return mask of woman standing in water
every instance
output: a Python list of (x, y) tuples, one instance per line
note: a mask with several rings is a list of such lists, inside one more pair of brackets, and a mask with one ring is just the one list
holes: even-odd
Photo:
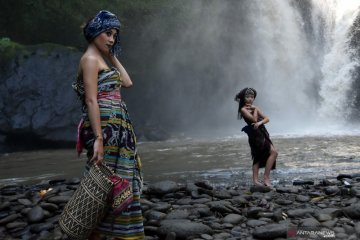
[[(239, 102), (238, 113), (238, 119), (244, 118), (244, 121), (248, 124), (241, 130), (247, 133), (253, 161), (253, 183), (256, 185), (263, 185), (271, 187), (270, 176), (270, 170), (275, 169), (276, 165), (276, 159), (278, 154), (274, 147), (267, 131), (264, 125), (269, 122), (269, 118), (262, 113), (259, 108), (253, 105), (255, 99), (257, 94), (256, 90), (252, 88), (245, 88), (236, 95), (235, 100)], [(265, 167), (263, 183), (259, 181), (258, 175), (259, 173), (259, 168), (263, 168), (261, 167)]]
[(83, 29), (84, 35), (89, 44), (80, 61), (77, 81), (72, 85), (82, 101), (82, 108), (83, 116), (78, 128), (78, 139), (77, 148), (79, 155), (84, 146), (87, 150), (88, 161), (87, 170), (91, 164), (105, 164), (114, 170), (117, 175), (128, 180), (132, 185), (134, 199), (128, 208), (122, 212), (120, 216), (114, 216), (110, 210), (91, 235), (90, 239), (144, 239), (144, 233), (142, 212), (140, 206), (140, 196), (142, 184), (141, 163), (136, 148), (136, 139), (126, 106), (120, 95), (120, 87), (132, 87), (132, 82), (127, 72), (116, 56), (119, 52), (120, 48), (119, 35), (120, 23), (115, 14), (104, 10), (99, 12), (96, 16), (87, 22)]

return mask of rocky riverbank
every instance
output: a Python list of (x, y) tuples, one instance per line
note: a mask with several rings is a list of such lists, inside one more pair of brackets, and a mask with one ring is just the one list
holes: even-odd
[[(223, 239), (285, 239), (292, 236), (296, 239), (296, 233), (291, 230), (308, 229), (333, 234), (329, 239), (360, 239), (360, 179), (358, 175), (340, 175), (335, 179), (326, 179), (315, 182), (311, 181), (297, 181), (287, 186), (276, 186), (272, 189), (262, 186), (246, 186), (214, 187), (211, 183), (204, 181), (181, 183), (170, 181), (163, 181), (146, 184), (141, 202), (143, 211), (146, 239), (150, 240), (163, 239), (196, 239), (200, 240)], [(58, 218), (64, 206), (78, 186), (80, 179), (76, 178), (69, 180), (64, 179), (45, 181), (39, 184), (30, 186), (20, 185), (9, 185), (0, 189), (0, 239), (65, 239), (58, 228)], [(41, 196), (40, 191), (53, 189)], [(318, 236), (304, 236), (310, 239)]]

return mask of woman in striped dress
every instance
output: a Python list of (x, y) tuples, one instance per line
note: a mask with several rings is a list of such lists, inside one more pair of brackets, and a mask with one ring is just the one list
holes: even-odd
[(88, 162), (87, 169), (94, 163), (99, 164), (104, 163), (113, 169), (116, 174), (129, 180), (132, 184), (134, 199), (127, 209), (122, 212), (120, 216), (114, 216), (110, 210), (92, 234), (90, 239), (144, 239), (143, 219), (140, 204), (140, 196), (142, 184), (141, 167), (141, 162), (136, 150), (136, 139), (126, 106), (120, 95), (120, 87), (132, 87), (132, 82), (127, 72), (115, 55), (120, 51), (119, 36), (120, 23), (117, 16), (108, 11), (103, 10), (87, 23), (83, 29), (85, 37), (89, 44), (80, 61), (77, 80), (73, 85), (81, 100), (83, 105), (82, 109), (83, 115), (78, 128), (78, 139), (77, 148), (79, 155), (83, 147), (87, 149)]

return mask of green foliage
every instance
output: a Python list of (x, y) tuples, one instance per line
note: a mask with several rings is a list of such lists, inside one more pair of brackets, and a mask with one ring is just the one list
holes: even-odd
[(2, 59), (9, 59), (11, 58), (19, 52), (19, 50), (23, 50), (24, 48), (24, 46), (12, 41), (8, 38), (1, 38), (0, 41), (0, 54)]
[(159, 0), (79, 0), (75, 1), (67, 0), (14, 0), (10, 1), (3, 1), (0, 10), (0, 37), (7, 36), (14, 40), (23, 44), (35, 44), (45, 42), (50, 42), (79, 47), (83, 47), (86, 43), (83, 37), (81, 27), (86, 21), (97, 13), (100, 9), (106, 9), (115, 13), (120, 18), (123, 27), (122, 31), (128, 31), (128, 26), (140, 26), (157, 16), (157, 12), (168, 8), (179, 1)]

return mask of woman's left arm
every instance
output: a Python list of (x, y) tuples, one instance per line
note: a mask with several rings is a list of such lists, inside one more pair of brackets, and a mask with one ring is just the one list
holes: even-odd
[(265, 124), (269, 122), (269, 118), (264, 114), (263, 114), (259, 108), (255, 108), (257, 109), (255, 110), (260, 118), (262, 118), (262, 120), (252, 124), (256, 130), (259, 126), (260, 126)]
[(109, 59), (112, 65), (118, 69), (120, 73), (122, 81), (121, 86), (127, 88), (132, 86), (133, 84), (133, 83), (130, 78), (127, 72), (120, 62), (117, 58), (116, 56), (109, 55)]

